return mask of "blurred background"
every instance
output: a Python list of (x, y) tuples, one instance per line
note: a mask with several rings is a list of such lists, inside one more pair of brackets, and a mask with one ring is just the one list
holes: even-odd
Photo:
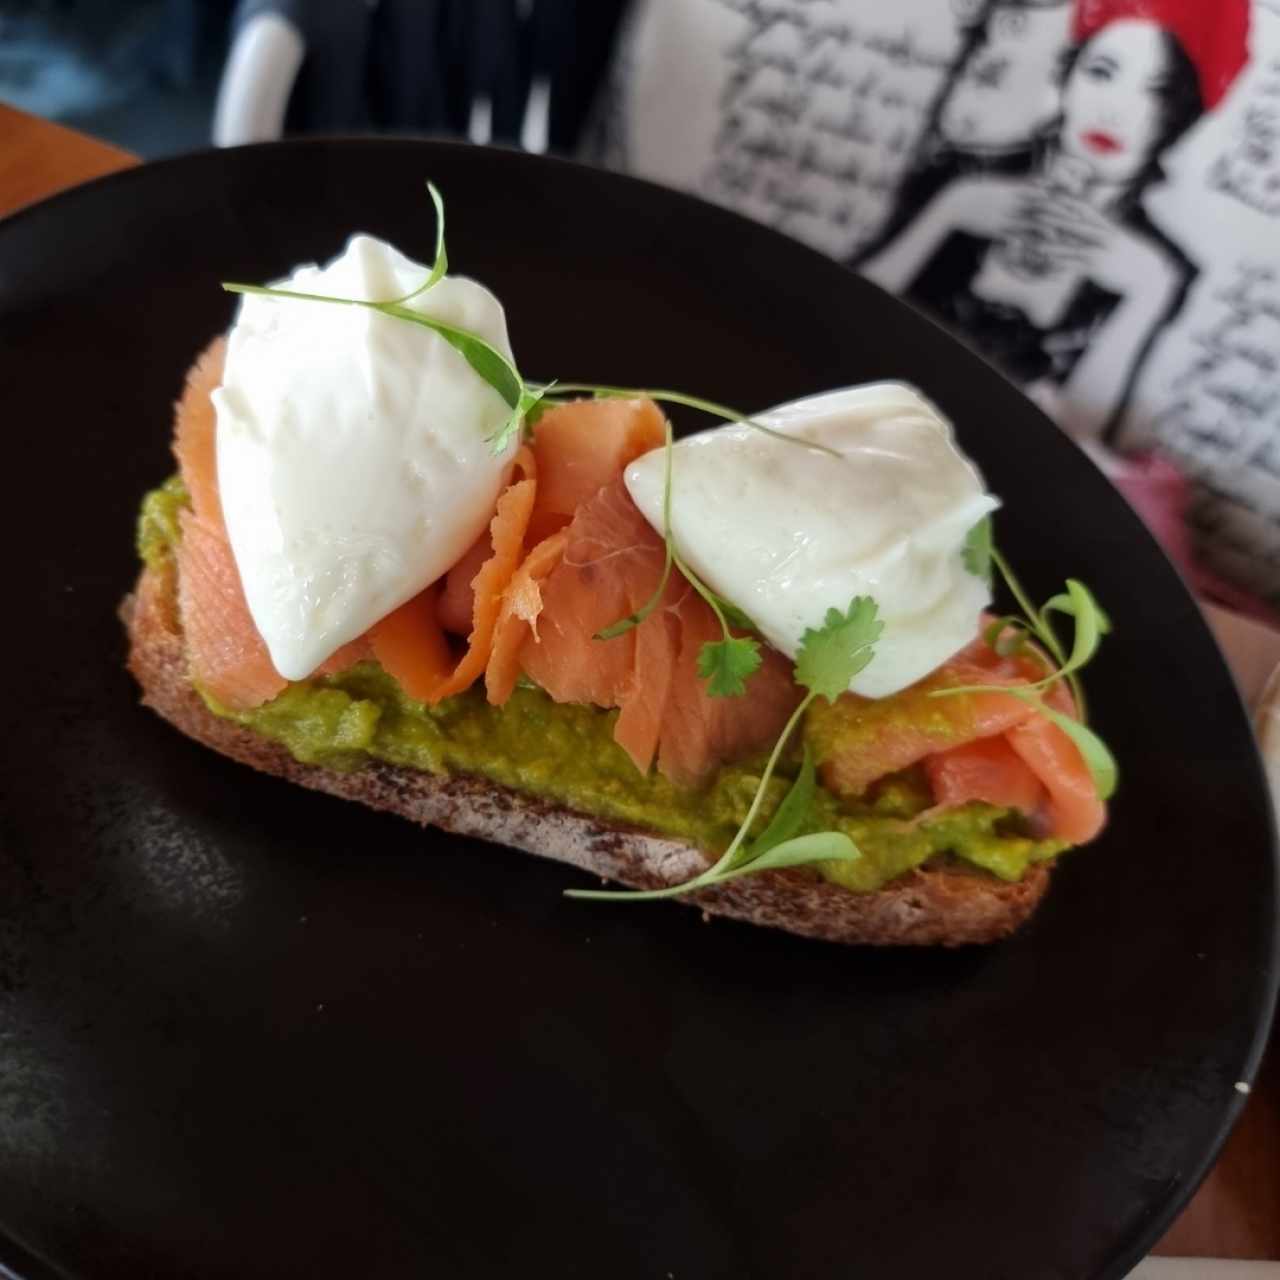
[(565, 150), (574, 147), (612, 45), (625, 0), (322, 0), (0, 0), (0, 102), (80, 130), (150, 159), (217, 143), (226, 145), (309, 131), (365, 131), (426, 133)]
[(209, 144), (217, 86), (229, 43), (234, 0), (0, 0), (0, 101), (84, 131), (150, 158)]

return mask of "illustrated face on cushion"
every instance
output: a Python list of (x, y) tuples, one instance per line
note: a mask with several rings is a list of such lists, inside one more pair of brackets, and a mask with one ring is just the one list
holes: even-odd
[(1063, 86), (1060, 143), (1063, 152), (1088, 163), (1095, 177), (1111, 184), (1130, 181), (1148, 165), (1161, 146), (1166, 130), (1166, 99), (1173, 70), (1168, 37), (1155, 22), (1127, 18), (1110, 23), (1090, 39), (1079, 52)]

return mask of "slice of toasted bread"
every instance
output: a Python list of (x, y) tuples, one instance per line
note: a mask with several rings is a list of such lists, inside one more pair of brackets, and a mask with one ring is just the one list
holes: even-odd
[[(282, 745), (211, 713), (189, 681), (184, 645), (176, 614), (174, 571), (149, 569), (142, 573), (135, 593), (124, 601), (121, 612), (130, 640), (128, 665), (143, 690), (143, 701), (185, 734), (233, 759), (298, 784), (398, 814), (423, 825), (485, 839), (558, 860), (633, 888), (654, 888), (687, 880), (706, 866), (706, 855), (690, 844), (588, 816), (476, 778), (443, 776), (377, 763), (352, 773), (299, 763)], [(681, 898), (706, 911), (811, 937), (852, 944), (961, 944), (991, 942), (1009, 934), (1030, 916), (1047, 888), (1050, 873), (1044, 865), (1032, 867), (1021, 882), (1010, 884), (982, 874), (944, 867), (912, 871), (873, 893), (852, 893), (803, 870), (764, 872)]]

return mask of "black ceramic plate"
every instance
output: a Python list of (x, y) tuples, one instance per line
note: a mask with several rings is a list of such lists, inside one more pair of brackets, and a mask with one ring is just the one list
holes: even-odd
[[(5, 469), (0, 509), (7, 560), (0, 884), (0, 1254), (19, 1274), (128, 1277), (433, 1276), (715, 1280), (722, 1277), (1120, 1277), (1192, 1192), (1244, 1101), (1234, 1083), (1252, 1077), (1275, 992), (1276, 879), (1267, 796), (1245, 713), (1195, 605), (1150, 538), (1093, 469), (1015, 390), (929, 323), (811, 251), (727, 213), (645, 184), (529, 157), (445, 145), (346, 142), (280, 145), (165, 162), (92, 184), (0, 224), (0, 381)], [(135, 574), (131, 532), (139, 495), (169, 472), (170, 407), (191, 356), (233, 313), (219, 279), (267, 279), (300, 260), (329, 256), (358, 227), (430, 256), (429, 176), (449, 197), (451, 262), (501, 295), (522, 366), (530, 375), (679, 387), (748, 407), (871, 378), (909, 378), (945, 407), (1006, 505), (999, 536), (1039, 596), (1073, 573), (1092, 583), (1117, 624), (1090, 680), (1098, 724), (1123, 764), (1123, 785), (1104, 839), (1065, 860), (1039, 916), (1008, 944), (949, 953), (841, 949), (700, 916), (676, 904), (624, 908), (564, 900), (573, 871), (499, 848), (436, 834), (253, 774), (187, 741), (137, 704), (114, 611)]]

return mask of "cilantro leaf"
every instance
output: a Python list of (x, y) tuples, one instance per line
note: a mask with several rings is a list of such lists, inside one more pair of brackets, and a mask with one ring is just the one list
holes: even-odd
[(703, 643), (697, 661), (698, 676), (708, 681), (707, 690), (712, 697), (738, 697), (746, 692), (746, 679), (760, 667), (762, 661), (759, 642), (752, 638), (731, 636), (720, 641)]
[(969, 531), (963, 544), (962, 557), (965, 568), (971, 573), (987, 582), (991, 581), (993, 540), (991, 515), (987, 513)]
[(860, 595), (852, 600), (846, 612), (829, 608), (821, 628), (805, 630), (795, 666), (795, 680), (813, 693), (832, 702), (847, 690), (853, 678), (868, 665), (874, 656), (874, 646), (883, 631), (883, 623), (877, 619), (878, 608), (874, 598)]

